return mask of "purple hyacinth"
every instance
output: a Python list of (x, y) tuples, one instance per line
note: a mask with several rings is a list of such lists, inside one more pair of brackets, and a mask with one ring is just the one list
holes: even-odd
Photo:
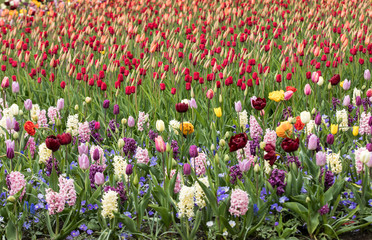
[(173, 157), (175, 160), (179, 160), (179, 155), (178, 157), (179, 152), (179, 148), (178, 144), (176, 140), (172, 140), (171, 145), (171, 146), (173, 150)]
[(288, 120), (289, 117), (292, 117), (292, 109), (289, 105), (289, 107), (283, 109), (282, 116), (283, 120)]
[(298, 158), (297, 156), (288, 156), (287, 159), (287, 166), (291, 165), (289, 164), (291, 163), (295, 163), (298, 168), (302, 169), (301, 164), (301, 163)]
[[(334, 183), (334, 174), (330, 171), (326, 171), (324, 183), (325, 190), (328, 190)], [(322, 168), (321, 171), (320, 178), (319, 176), (319, 181), (322, 181), (323, 174), (324, 172), (324, 168)]]
[(327, 203), (326, 205), (325, 205), (318, 210), (318, 212), (319, 212), (321, 216), (327, 214), (329, 212), (329, 208)]
[(237, 180), (237, 179), (241, 180), (243, 176), (243, 175), (240, 169), (239, 165), (235, 165), (230, 167), (230, 175), (229, 173), (230, 178), (230, 182), (231, 184), (235, 184)]
[(272, 186), (274, 189), (276, 186), (277, 190), (277, 195), (282, 195), (285, 191), (285, 189), (284, 189), (287, 183), (283, 182), (285, 181), (285, 174), (286, 172), (284, 170), (274, 169), (272, 172), (270, 177), (268, 181)]
[(134, 155), (137, 148), (137, 144), (135, 140), (131, 138), (123, 138), (123, 139), (125, 143), (123, 148), (123, 152), (124, 152), (126, 156), (132, 156)]
[(334, 97), (332, 97), (332, 103), (334, 112), (335, 111), (337, 106), (339, 106), (341, 104), (340, 100)]
[(112, 119), (111, 121), (110, 119), (109, 126), (107, 129), (107, 137), (110, 138), (112, 137), (112, 133), (115, 133), (118, 129), (119, 131), (119, 123), (117, 123), (115, 119)]
[(46, 162), (45, 171), (47, 176), (50, 176), (52, 172), (53, 168), (53, 164), (54, 166), (54, 168), (58, 176), (61, 172), (59, 170), (58, 165), (59, 163), (56, 158), (55, 158), (51, 156)]
[(104, 169), (104, 166), (96, 164), (92, 164), (90, 167), (89, 172), (89, 177), (92, 189), (93, 188), (95, 188), (95, 174), (98, 172), (103, 173)]
[(250, 145), (250, 151), (253, 156), (256, 155), (256, 149), (259, 148), (260, 140), (260, 138), (259, 137), (255, 137), (255, 138), (252, 139), (254, 140), (249, 141)]
[(110, 190), (114, 191), (118, 193), (120, 197), (121, 202), (123, 205), (126, 200), (127, 202), (126, 190), (125, 190), (123, 182), (118, 182), (116, 188), (111, 186), (106, 186), (104, 189), (105, 193), (106, 192)]
[(89, 126), (91, 133), (91, 138), (93, 141), (94, 142), (101, 142), (103, 141), (103, 137), (102, 139), (101, 135), (98, 130), (95, 129), (95, 126), (96, 122), (97, 121), (93, 120), (89, 122)]
[(158, 137), (158, 133), (150, 129), (149, 132), (148, 136), (149, 136), (150, 139), (154, 142), (156, 137)]

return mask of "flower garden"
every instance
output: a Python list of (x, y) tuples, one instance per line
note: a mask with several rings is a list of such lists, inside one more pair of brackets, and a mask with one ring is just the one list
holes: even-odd
[(343, 239), (349, 236), (358, 238), (372, 234), (372, 79), (372, 1), (270, 0), (226, 1), (199, 0), (125, 1), (31, 1), (8, 0), (1, 5), (0, 22), (1, 59), (0, 120), (0, 235), (5, 239), (281, 239)]

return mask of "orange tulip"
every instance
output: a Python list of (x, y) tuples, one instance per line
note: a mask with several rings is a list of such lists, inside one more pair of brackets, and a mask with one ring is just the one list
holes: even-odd
[(283, 138), (290, 137), (292, 134), (293, 128), (292, 124), (291, 124), (287, 121), (283, 122), (276, 128), (277, 137), (278, 136)]

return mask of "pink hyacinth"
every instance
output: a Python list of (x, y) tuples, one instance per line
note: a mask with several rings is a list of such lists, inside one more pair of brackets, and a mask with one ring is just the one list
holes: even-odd
[[(144, 130), (143, 126), (144, 124), (148, 118), (148, 114), (145, 114), (145, 112), (139, 112), (139, 115), (137, 123), (138, 130), (142, 132)], [(148, 123), (147, 126), (148, 128)]]
[(239, 161), (241, 161), (248, 158), (250, 155), (251, 157), (250, 147), (250, 143), (248, 140), (247, 143), (243, 149), (239, 149), (237, 152), (237, 157)]
[(33, 137), (29, 137), (29, 138), (25, 147), (25, 149), (29, 149), (31, 156), (31, 158), (34, 158), (34, 156), (36, 148), (36, 144)]
[[(178, 193), (181, 189), (181, 183), (180, 174), (178, 174), (176, 180), (174, 189), (174, 193)], [(172, 171), (171, 169), (170, 178), (171, 179), (172, 179), (174, 175), (176, 172), (176, 171), (174, 168)]]
[(237, 190), (233, 190), (231, 196), (229, 212), (236, 217), (245, 215), (248, 209), (249, 200), (248, 195), (246, 192), (240, 189), (235, 189)]
[(366, 134), (370, 135), (371, 133), (371, 128), (368, 123), (371, 116), (371, 113), (366, 114), (364, 111), (361, 115), (359, 129), (359, 134), (362, 135)]
[(366, 151), (366, 148), (364, 147), (360, 148), (359, 147), (356, 151), (355, 149), (355, 160), (357, 172), (358, 174), (362, 172), (363, 170), (364, 172), (364, 165), (362, 161), (360, 160), (360, 156), (363, 151)]
[(59, 177), (59, 182), (60, 194), (62, 194), (65, 200), (66, 203), (66, 200), (69, 206), (73, 206), (75, 204), (76, 200), (76, 192), (74, 186), (74, 180), (70, 178), (70, 179), (65, 178), (62, 176)]
[(39, 127), (48, 127), (48, 123), (46, 115), (46, 111), (45, 110), (41, 110), (38, 115), (38, 119), (37, 123)]
[(276, 146), (277, 135), (275, 131), (275, 130), (266, 129), (266, 133), (265, 134), (264, 139), (263, 141), (267, 144), (271, 144), (272, 146)]
[(147, 149), (142, 149), (141, 147), (137, 147), (135, 157), (137, 159), (137, 163), (147, 164), (149, 162), (149, 158), (148, 151)]
[[(201, 152), (203, 153), (199, 153), (197, 157), (193, 158), (190, 159), (191, 165), (195, 170), (196, 168), (196, 174), (199, 176), (205, 174), (206, 170), (205, 166), (206, 164), (207, 159), (205, 153)], [(195, 163), (195, 167), (194, 165)]]
[(48, 112), (48, 116), (51, 123), (51, 124), (55, 124), (55, 121), (58, 117), (60, 120), (60, 117), (61, 119), (60, 114), (57, 108), (55, 107), (49, 107)]
[(249, 120), (250, 130), (250, 135), (252, 139), (255, 138), (260, 137), (263, 133), (263, 131), (259, 124), (254, 116), (250, 116), (250, 122)]
[(16, 194), (20, 191), (22, 190), (22, 192), (20, 196), (20, 199), (22, 199), (26, 191), (26, 182), (24, 176), (24, 175), (17, 171), (14, 171), (9, 174), (8, 174), (6, 178), (6, 182), (8, 187), (10, 197)]
[(79, 123), (79, 130), (78, 128), (80, 142), (84, 143), (89, 141), (90, 137), (91, 131), (89, 127), (89, 123), (87, 122), (83, 122), (85, 123)]
[(64, 210), (65, 202), (65, 198), (63, 194), (55, 192), (50, 188), (49, 187), (46, 191), (46, 201), (48, 205), (48, 207), (49, 215), (53, 215), (56, 213), (62, 212)]

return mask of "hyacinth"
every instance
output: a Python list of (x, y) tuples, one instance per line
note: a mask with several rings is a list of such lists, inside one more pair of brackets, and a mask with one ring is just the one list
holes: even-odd
[(126, 191), (124, 187), (124, 183), (122, 182), (118, 182), (116, 188), (111, 186), (107, 186), (104, 188), (104, 192), (113, 191), (117, 192), (120, 198), (122, 204), (124, 204), (125, 201), (127, 201)]
[(306, 124), (306, 134), (309, 135), (311, 134), (315, 126), (315, 120), (310, 120), (309, 123)]
[[(181, 180), (180, 175), (178, 172), (176, 179), (174, 190), (174, 193), (178, 193), (181, 189)], [(176, 173), (176, 171), (174, 168), (173, 170), (171, 170), (170, 174), (170, 178), (171, 180)]]
[(118, 193), (115, 191), (109, 190), (103, 194), (102, 201), (102, 211), (101, 213), (104, 218), (109, 217), (110, 219), (114, 218), (114, 212), (117, 212), (118, 210)]
[(48, 116), (50, 124), (55, 124), (55, 120), (57, 119), (60, 119), (61, 118), (60, 115), (59, 110), (55, 107), (52, 106), (48, 108)]
[(7, 175), (6, 179), (6, 183), (8, 188), (9, 193), (9, 196), (12, 196), (16, 194), (20, 191), (22, 190), (22, 192), (20, 196), (21, 201), (26, 191), (26, 182), (23, 174), (17, 171), (14, 171)]
[(43, 163), (47, 163), (45, 162), (50, 158), (52, 154), (52, 150), (48, 149), (46, 146), (45, 142), (43, 142), (43, 143), (39, 145), (39, 149), (38, 153), (39, 157), (39, 164)]
[(245, 132), (246, 126), (248, 123), (248, 115), (246, 110), (243, 111), (238, 113), (239, 117), (239, 121), (240, 127), (242, 127)]
[(158, 133), (150, 129), (149, 131), (149, 135), (148, 133), (150, 139), (154, 142), (156, 137), (158, 137)]
[(26, 150), (27, 148), (30, 152), (31, 158), (34, 158), (34, 156), (36, 148), (36, 144), (33, 137), (30, 136), (25, 147)]
[(247, 143), (243, 149), (238, 149), (240, 150), (236, 151), (237, 155), (237, 159), (240, 161), (244, 161), (242, 160), (247, 159), (251, 156), (251, 152), (250, 143), (248, 140)]
[(144, 124), (146, 124), (147, 123), (148, 125), (148, 121), (149, 115), (144, 112), (139, 112), (139, 115), (137, 123), (137, 127), (140, 132), (142, 132), (144, 129)]
[(245, 215), (248, 210), (249, 200), (248, 194), (244, 191), (240, 189), (235, 189), (234, 191), (233, 189), (231, 196), (229, 212), (236, 217), (237, 217)]
[(30, 111), (30, 114), (33, 121), (37, 121), (37, 120), (39, 116), (39, 114), (41, 110), (38, 104), (32, 104), (32, 107)]
[(73, 137), (78, 135), (79, 133), (78, 128), (79, 130), (79, 125), (78, 114), (74, 114), (76, 115), (70, 115), (67, 120), (66, 127), (66, 132), (70, 133)]
[(137, 144), (135, 140), (131, 138), (123, 138), (125, 145), (124, 143), (123, 152), (124, 152), (126, 156), (130, 156), (134, 155), (137, 148)]
[(103, 141), (103, 137), (102, 139), (101, 135), (97, 129), (95, 129), (95, 126), (96, 122), (97, 121), (93, 120), (89, 122), (90, 135), (93, 141), (101, 142)]
[(179, 155), (178, 157), (179, 152), (179, 148), (178, 144), (176, 140), (172, 140), (171, 145), (171, 147), (173, 151), (173, 157), (175, 160), (179, 160)]
[(206, 170), (206, 166), (207, 158), (205, 153), (201, 152), (202, 153), (199, 153), (197, 157), (193, 158), (190, 159), (191, 165), (195, 170), (196, 168), (196, 174), (199, 176), (205, 174)]
[(107, 129), (107, 137), (110, 138), (112, 137), (112, 134), (117, 133), (115, 132), (119, 131), (119, 123), (117, 123), (115, 119), (113, 119), (109, 121), (109, 125)]
[(61, 194), (64, 198), (68, 205), (71, 206), (75, 205), (76, 199), (76, 192), (74, 186), (74, 179), (70, 178), (71, 179), (68, 179), (62, 176), (60, 176), (59, 179), (59, 184), (58, 184), (60, 191), (59, 189), (59, 194)]
[(189, 218), (194, 217), (194, 210), (193, 212), (194, 206), (194, 187), (187, 187), (185, 184), (181, 189), (180, 193), (179, 194), (179, 201), (177, 205), (179, 210), (179, 217), (181, 217), (185, 216)]
[(60, 172), (58, 167), (59, 161), (58, 163), (57, 159), (52, 156), (51, 155), (47, 161), (46, 160), (45, 168), (45, 172), (47, 176), (50, 176), (52, 173), (53, 167), (54, 165), (54, 168), (58, 176), (61, 172)]
[[(325, 190), (328, 190), (334, 183), (334, 174), (330, 171), (326, 171), (324, 179), (324, 184)], [(320, 178), (319, 176), (319, 181), (323, 181), (322, 180), (324, 172), (324, 168), (322, 168), (321, 171)]]
[(250, 151), (251, 155), (255, 156), (256, 154), (256, 149), (259, 148), (260, 142), (260, 138), (258, 137), (254, 138), (252, 139), (254, 140), (249, 141), (250, 147)]
[[(127, 163), (124, 159), (123, 157), (119, 156), (114, 156), (113, 162), (114, 172), (114, 176), (118, 178), (118, 179), (122, 179), (123, 176), (127, 182), (128, 178), (128, 177), (126, 173)], [(147, 149), (146, 150), (147, 152)]]
[(362, 172), (363, 170), (364, 172), (364, 165), (362, 161), (360, 160), (360, 156), (362, 152), (368, 150), (364, 147), (360, 148), (359, 147), (356, 151), (355, 149), (355, 161), (356, 169), (358, 174)]
[(277, 135), (275, 130), (266, 129), (266, 133), (265, 134), (264, 139), (263, 141), (267, 144), (271, 144), (272, 146), (276, 146), (276, 143)]
[(371, 128), (368, 123), (371, 116), (371, 113), (366, 114), (364, 111), (361, 115), (359, 126), (359, 134), (362, 135), (366, 134), (370, 135), (371, 133)]
[(178, 135), (178, 131), (180, 127), (180, 122), (179, 122), (176, 120), (171, 120), (169, 123), (169, 131), (171, 131), (172, 133), (172, 131), (177, 135)]
[[(206, 197), (204, 192), (202, 188), (198, 182), (195, 182), (194, 189), (195, 204), (201, 209), (205, 207), (206, 205), (205, 199)], [(209, 184), (208, 177), (203, 177), (205, 178), (199, 178), (199, 181), (203, 183), (206, 187), (209, 187)]]
[[(269, 175), (271, 172), (272, 168), (270, 164), (269, 165), (269, 161), (264, 161), (264, 166), (263, 166), (265, 174)], [(274, 165), (273, 167), (275, 168), (277, 166)]]
[(295, 164), (298, 168), (302, 168), (301, 166), (301, 162), (299, 160), (297, 156), (287, 156), (287, 165), (288, 167), (291, 163), (295, 163)]
[(237, 165), (231, 166), (229, 172), (230, 170), (230, 175), (229, 173), (230, 178), (230, 182), (231, 184), (235, 184), (237, 180), (237, 179), (241, 180), (243, 176), (242, 171), (241, 172), (240, 168), (238, 164)]
[(137, 163), (147, 164), (149, 161), (149, 156), (148, 151), (145, 147), (145, 149), (140, 148), (142, 147), (137, 147), (135, 156), (134, 156), (137, 161)]
[(101, 159), (101, 163), (105, 163), (106, 160), (104, 156), (104, 152), (102, 148), (100, 146), (92, 145), (89, 151), (90, 152), (90, 156), (93, 162), (93, 156), (95, 149), (98, 149), (100, 158)]
[(40, 110), (42, 111), (39, 111), (37, 123), (39, 126), (40, 127), (48, 127), (48, 123), (46, 115), (46, 111), (44, 110)]
[(271, 173), (271, 175), (268, 181), (272, 186), (274, 188), (276, 187), (278, 196), (279, 195), (282, 195), (285, 191), (285, 187), (287, 183), (285, 183), (285, 173), (287, 173), (283, 170), (278, 169), (274, 169)]
[(89, 169), (89, 176), (91, 188), (95, 188), (95, 174), (98, 172), (103, 173), (104, 169), (105, 171), (105, 166), (96, 164), (92, 164)]
[(286, 119), (287, 121), (289, 117), (293, 117), (292, 114), (292, 109), (289, 105), (288, 107), (283, 109), (282, 118), (282, 119), (286, 121)]
[(89, 141), (90, 137), (90, 133), (91, 133), (89, 126), (89, 123), (87, 122), (83, 122), (85, 123), (79, 123), (79, 128), (78, 130), (79, 134), (79, 138), (80, 142), (84, 143)]
[(64, 209), (65, 203), (65, 199), (64, 195), (53, 191), (51, 188), (47, 188), (49, 189), (46, 189), (46, 196), (45, 194), (47, 204), (48, 206), (49, 215), (53, 215), (56, 213), (62, 212)]
[(332, 97), (332, 103), (334, 112), (335, 111), (338, 105), (339, 106), (341, 104), (340, 100), (336, 98)]
[(321, 216), (327, 214), (329, 212), (329, 208), (327, 203), (326, 205), (325, 205), (318, 210), (318, 211)]
[(260, 138), (263, 133), (263, 131), (259, 124), (254, 116), (250, 116), (250, 122), (249, 120), (250, 130), (250, 135), (252, 139), (255, 138)]
[(336, 114), (337, 121), (339, 124), (339, 129), (343, 131), (347, 131), (348, 129), (348, 117), (347, 113), (345, 109), (344, 109), (340, 111), (337, 111)]
[(330, 169), (334, 174), (337, 174), (341, 173), (342, 169), (342, 164), (340, 158), (340, 153), (328, 153), (327, 156), (327, 163)]

